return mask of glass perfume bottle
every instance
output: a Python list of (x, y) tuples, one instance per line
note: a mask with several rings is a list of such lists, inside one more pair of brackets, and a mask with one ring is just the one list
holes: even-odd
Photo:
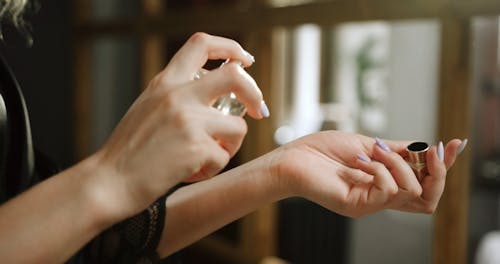
[[(246, 113), (246, 107), (242, 103), (238, 101), (235, 94), (231, 92), (230, 94), (219, 98), (213, 105), (213, 107), (220, 111), (225, 115), (244, 116)], [(200, 79), (203, 76), (204, 72), (200, 70), (195, 73), (194, 80)], [(221, 68), (231, 60), (228, 59), (218, 67)], [(233, 62), (241, 66), (241, 62), (237, 61)]]
[(213, 104), (213, 107), (220, 111), (225, 115), (244, 116), (246, 112), (246, 109), (244, 105), (236, 99), (236, 97), (234, 93), (230, 93), (229, 95), (221, 97)]

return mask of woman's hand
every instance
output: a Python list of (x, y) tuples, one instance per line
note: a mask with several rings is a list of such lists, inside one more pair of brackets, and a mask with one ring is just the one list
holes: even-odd
[[(105, 144), (95, 156), (105, 170), (104, 177), (100, 177), (97, 184), (102, 186), (105, 202), (119, 204), (127, 206), (125, 217), (143, 209), (174, 185), (189, 177), (193, 180), (199, 180), (213, 176), (224, 167), (239, 148), (247, 129), (245, 121), (241, 118), (222, 114), (211, 106), (219, 97), (233, 92), (246, 107), (250, 116), (257, 119), (262, 118), (261, 108), (263, 103), (262, 94), (255, 82), (242, 68), (253, 64), (253, 57), (234, 41), (201, 33), (195, 33), (173, 58), (166, 68), (153, 79), (147, 88), (133, 104)], [(222, 68), (207, 73), (201, 79), (193, 81), (195, 74), (210, 59), (229, 59), (242, 63), (230, 63)]]
[[(211, 179), (181, 188), (168, 197), (166, 204), (168, 213), (165, 219), (166, 227), (157, 251), (163, 258), (194, 242), (221, 227), (267, 204), (293, 196), (301, 196), (343, 215), (355, 217), (388, 208), (406, 211), (429, 213), (435, 209), (444, 188), (446, 169), (454, 163), (461, 140), (451, 140), (443, 150), (444, 162), (438, 159), (435, 147), (427, 153), (429, 173), (420, 184), (415, 175), (403, 158), (406, 146), (411, 142), (385, 141), (391, 151), (385, 151), (375, 143), (375, 139), (359, 135), (335, 131), (328, 131), (314, 134), (301, 138)], [(357, 154), (362, 154), (366, 162), (359, 159)]]
[(405, 211), (428, 213), (433, 213), (444, 189), (447, 168), (451, 167), (455, 160), (461, 141), (456, 139), (449, 142), (444, 150), (444, 162), (439, 159), (436, 147), (431, 147), (427, 154), (427, 163), (429, 174), (419, 183), (413, 171), (404, 159), (406, 146), (411, 142), (393, 141), (387, 141), (385, 150), (374, 139), (360, 135), (336, 131), (327, 131), (307, 136), (290, 143), (277, 150), (277, 155), (275, 159), (274, 172), (281, 181), (291, 190), (292, 194), (302, 196), (340, 214), (353, 217), (357, 217), (388, 208)]

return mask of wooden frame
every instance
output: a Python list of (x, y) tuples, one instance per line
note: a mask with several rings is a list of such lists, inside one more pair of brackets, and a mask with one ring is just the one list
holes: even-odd
[[(500, 3), (496, 0), (346, 0), (312, 3), (296, 6), (277, 8), (267, 6), (258, 2), (245, 11), (230, 9), (211, 9), (169, 12), (164, 6), (159, 13), (157, 7), (163, 5), (161, 0), (142, 0), (144, 9), (140, 16), (126, 20), (96, 22), (88, 20), (88, 0), (76, 0), (75, 5), (75, 19), (74, 23), (75, 41), (76, 103), (75, 134), (79, 158), (87, 154), (89, 124), (88, 113), (88, 88), (90, 84), (88, 46), (92, 39), (100, 35), (135, 35), (142, 40), (143, 67), (142, 78), (144, 87), (153, 74), (160, 70), (165, 62), (161, 60), (165, 37), (173, 37), (195, 31), (206, 31), (210, 32), (231, 31), (243, 32), (248, 35), (247, 43), (261, 60), (269, 58), (272, 45), (270, 28), (274, 26), (292, 26), (305, 23), (314, 23), (324, 26), (332, 26), (339, 23), (351, 21), (412, 19), (432, 18), (439, 19), (442, 25), (442, 44), (439, 101), (439, 119), (438, 138), (449, 139), (453, 137), (469, 138), (471, 133), (470, 129), (471, 117), (459, 115), (451, 109), (462, 109), (461, 113), (470, 113), (470, 66), (469, 62), (470, 20), (473, 16), (500, 14)], [(445, 192), (436, 213), (434, 230), (433, 263), (466, 263), (467, 231), (467, 213), (469, 181), (470, 153), (466, 151), (457, 165), (450, 171)], [(209, 239), (202, 242), (220, 252), (231, 252), (235, 259), (239, 259), (243, 256), (262, 257), (275, 254), (274, 207), (269, 206), (243, 219), (243, 241), (241, 247), (237, 248)], [(243, 159), (249, 159), (274, 147), (271, 139), (273, 119), (257, 125), (250, 121), (250, 133), (248, 141), (269, 139), (255, 147), (244, 148)], [(260, 82), (267, 99), (277, 95), (269, 89), (277, 83), (271, 76), (271, 61), (260, 62), (252, 74)], [(255, 244), (263, 247), (255, 248)]]

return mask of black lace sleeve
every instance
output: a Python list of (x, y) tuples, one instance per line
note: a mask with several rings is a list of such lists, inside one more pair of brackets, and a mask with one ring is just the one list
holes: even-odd
[(159, 199), (142, 213), (121, 223), (120, 231), (123, 239), (132, 247), (131, 249), (140, 255), (151, 256), (152, 258), (156, 258), (156, 250), (163, 230), (165, 218), (165, 195)]
[[(20, 87), (3, 57), (0, 54), (0, 203), (13, 197), (33, 185), (57, 173), (59, 169), (51, 159), (39, 152), (34, 150), (31, 135), (30, 125), (25, 101)], [(83, 249), (67, 262), (72, 264), (97, 263), (178, 263), (178, 257), (159, 260), (155, 251), (161, 236), (165, 219), (165, 194), (143, 212), (120, 223), (105, 231), (93, 240)]]
[(156, 251), (164, 226), (166, 210), (165, 203), (166, 195), (161, 197), (145, 210), (139, 214), (115, 225), (101, 234), (90, 242), (78, 256), (79, 261), (73, 263), (119, 263), (132, 264), (167, 263), (180, 263), (178, 257), (175, 256), (161, 261)]
[[(144, 211), (113, 226), (103, 232), (91, 241), (81, 250), (76, 255), (66, 262), (67, 264), (108, 263), (143, 264), (155, 263), (166, 264), (177, 264), (181, 263), (180, 253), (175, 254), (165, 259), (160, 259), (156, 251), (159, 242), (164, 228), (166, 212), (165, 202), (168, 196), (184, 185), (180, 184), (174, 187), (166, 194), (158, 199)], [(55, 174), (59, 171), (58, 167), (45, 155), (41, 152), (35, 151), (36, 155), (35, 170), (35, 174), (31, 183), (33, 185)]]

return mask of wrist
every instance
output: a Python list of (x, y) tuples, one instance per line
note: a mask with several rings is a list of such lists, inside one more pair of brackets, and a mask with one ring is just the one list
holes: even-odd
[(287, 157), (288, 153), (284, 147), (276, 149), (266, 155), (270, 156), (268, 163), (267, 170), (270, 176), (269, 178), (272, 183), (273, 188), (281, 197), (283, 199), (299, 195), (296, 180), (290, 172), (290, 167), (287, 162)]
[(303, 156), (298, 149), (285, 145), (275, 150), (274, 149), (275, 154), (272, 162), (271, 169), (273, 178), (277, 179), (279, 185), (286, 197), (296, 197), (298, 196), (306, 198), (307, 182), (303, 175), (307, 174), (303, 172), (306, 168), (297, 163), (297, 157)]
[(73, 169), (79, 172), (74, 174), (78, 177), (81, 184), (82, 196), (88, 206), (89, 213), (94, 216), (95, 225), (101, 228), (106, 228), (134, 214), (134, 211), (126, 207), (129, 203), (119, 197), (127, 197), (118, 193), (120, 190), (118, 183), (115, 179), (117, 177), (112, 177), (115, 172), (103, 164), (100, 160), (98, 154), (94, 154), (77, 164)]

